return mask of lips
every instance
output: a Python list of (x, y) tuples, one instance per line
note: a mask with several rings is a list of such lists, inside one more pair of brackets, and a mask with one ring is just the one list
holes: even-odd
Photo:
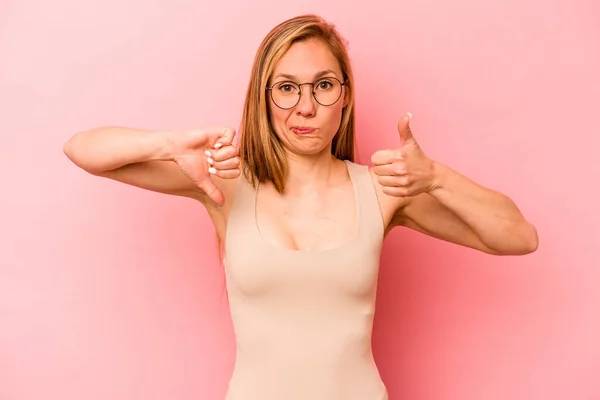
[(296, 134), (301, 135), (306, 135), (312, 133), (316, 130), (315, 128), (298, 126), (295, 126), (290, 129)]

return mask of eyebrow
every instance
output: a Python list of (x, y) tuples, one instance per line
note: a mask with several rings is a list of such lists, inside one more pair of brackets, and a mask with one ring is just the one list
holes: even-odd
[[(314, 78), (316, 79), (329, 74), (334, 74), (337, 78), (337, 74), (334, 71), (330, 69), (326, 69), (321, 71), (316, 74), (315, 74)], [(273, 81), (277, 78), (281, 77), (293, 80), (296, 79), (296, 76), (288, 74), (283, 73), (279, 73), (273, 77)]]

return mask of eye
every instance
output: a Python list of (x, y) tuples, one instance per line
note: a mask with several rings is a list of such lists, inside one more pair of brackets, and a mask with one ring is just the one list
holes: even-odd
[(317, 91), (318, 90), (327, 90), (331, 89), (334, 85), (333, 82), (332, 82), (328, 80), (320, 80), (315, 86)]
[(283, 82), (285, 83), (278, 84), (277, 87), (278, 90), (283, 93), (292, 93), (296, 91), (297, 91), (297, 89), (296, 85), (290, 82)]

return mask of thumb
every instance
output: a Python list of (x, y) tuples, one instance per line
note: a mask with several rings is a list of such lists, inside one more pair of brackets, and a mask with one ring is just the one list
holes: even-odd
[(412, 142), (416, 142), (410, 128), (409, 123), (413, 115), (409, 112), (399, 120), (397, 128), (398, 130), (401, 141), (401, 147), (408, 143)]
[(217, 141), (217, 143), (220, 143), (220, 146), (229, 145), (231, 145), (235, 136), (236, 132), (233, 128), (226, 128), (223, 132), (221, 136)]
[(222, 193), (210, 178), (205, 179), (198, 183), (198, 187), (213, 201), (220, 207), (224, 204), (224, 197)]

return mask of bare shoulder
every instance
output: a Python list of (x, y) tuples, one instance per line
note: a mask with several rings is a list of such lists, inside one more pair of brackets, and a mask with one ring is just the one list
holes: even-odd
[(380, 208), (386, 229), (386, 234), (393, 226), (397, 225), (397, 221), (393, 220), (401, 217), (401, 210), (408, 204), (408, 199), (389, 195), (383, 192), (383, 187), (379, 181), (377, 176), (370, 165), (368, 168), (379, 203)]

